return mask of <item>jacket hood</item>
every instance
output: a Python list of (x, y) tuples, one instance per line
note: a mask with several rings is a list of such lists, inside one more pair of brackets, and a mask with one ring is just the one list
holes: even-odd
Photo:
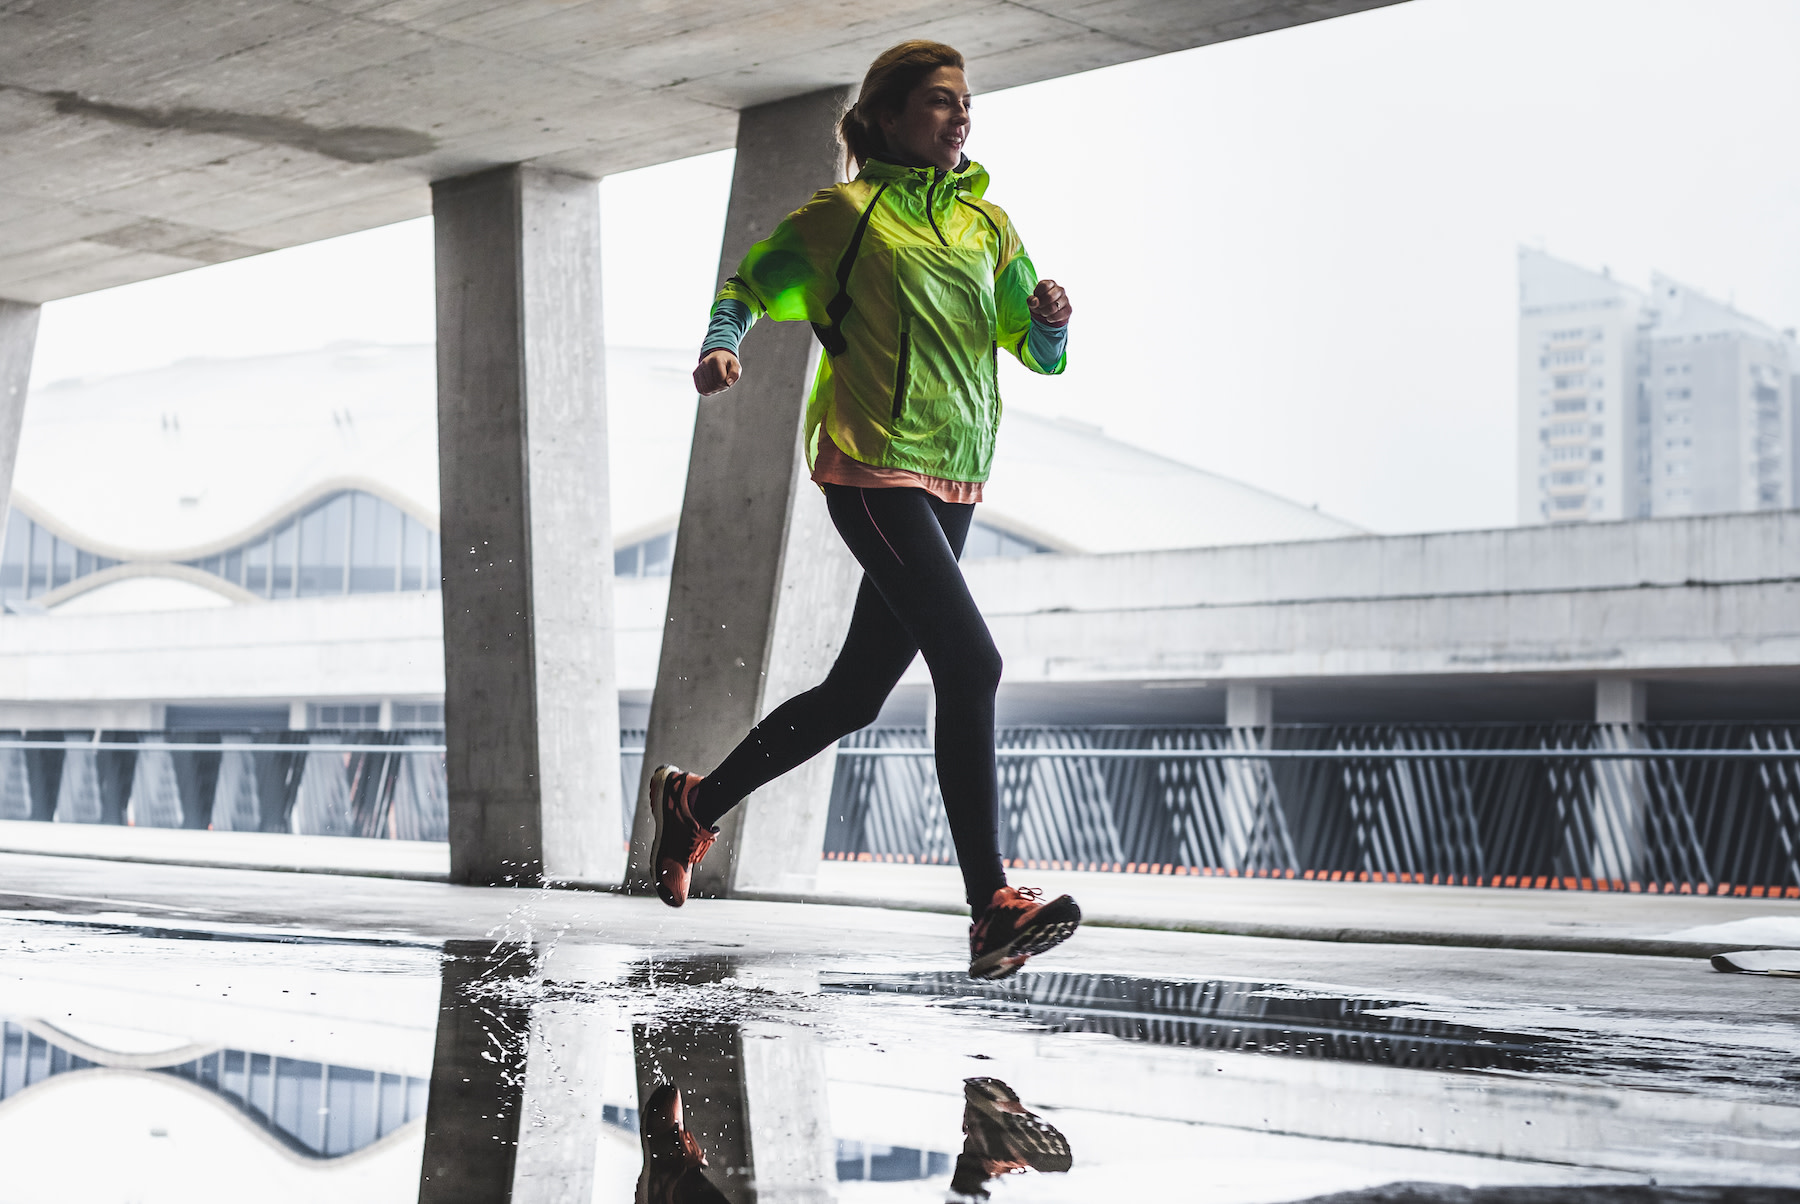
[(858, 180), (888, 181), (895, 182), (910, 179), (929, 185), (936, 178), (949, 183), (953, 191), (967, 192), (978, 199), (983, 196), (990, 182), (988, 171), (965, 155), (957, 167), (938, 176), (942, 169), (911, 167), (875, 157), (870, 158), (857, 176)]

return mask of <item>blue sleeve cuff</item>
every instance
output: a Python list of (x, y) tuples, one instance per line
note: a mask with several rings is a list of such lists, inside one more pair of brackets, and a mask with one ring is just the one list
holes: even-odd
[(752, 323), (753, 316), (748, 306), (740, 300), (730, 297), (718, 299), (713, 308), (708, 329), (700, 351), (700, 358), (716, 350), (726, 350), (736, 356), (742, 339)]
[(1061, 326), (1046, 325), (1033, 318), (1028, 334), (1027, 347), (1032, 360), (1044, 369), (1053, 369), (1062, 359), (1066, 350), (1068, 331), (1067, 323)]

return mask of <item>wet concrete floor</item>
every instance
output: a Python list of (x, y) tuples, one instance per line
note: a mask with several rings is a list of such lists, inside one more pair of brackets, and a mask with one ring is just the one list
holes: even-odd
[(1683, 959), (1374, 946), (1093, 930), (1004, 983), (972, 983), (960, 972), (960, 926), (948, 917), (775, 904), (697, 902), (675, 914), (652, 902), (564, 892), (479, 891), (427, 884), (0, 857), (0, 1203), (54, 1201), (674, 1201), (1549, 1200), (1771, 1200), (1800, 1198), (1800, 982), (1727, 976)]

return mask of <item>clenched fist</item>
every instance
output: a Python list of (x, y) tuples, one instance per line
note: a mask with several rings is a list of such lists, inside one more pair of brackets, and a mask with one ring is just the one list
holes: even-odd
[(701, 396), (709, 396), (721, 392), (735, 384), (741, 375), (741, 365), (736, 355), (727, 350), (714, 350), (701, 358), (693, 374), (695, 388)]
[(1063, 288), (1053, 280), (1042, 279), (1027, 302), (1033, 319), (1046, 325), (1055, 326), (1066, 325), (1072, 314), (1072, 307)]

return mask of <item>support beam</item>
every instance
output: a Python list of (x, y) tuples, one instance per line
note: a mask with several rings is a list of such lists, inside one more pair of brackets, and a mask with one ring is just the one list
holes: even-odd
[[(805, 395), (816, 364), (816, 345), (806, 324), (761, 322), (751, 331), (743, 346), (744, 377), (732, 390), (700, 402), (675, 553), (660, 663), (649, 722), (644, 779), (661, 762), (709, 772), (774, 705), (822, 680), (842, 641), (860, 572), (831, 526), (821, 495), (807, 479), (801, 443)], [(722, 283), (751, 244), (837, 175), (836, 119), (848, 99), (846, 89), (833, 89), (743, 110), (719, 274)], [(813, 886), (827, 820), (834, 754), (828, 753), (759, 791), (724, 819), (718, 843), (694, 880), (694, 894), (713, 898), (751, 890), (809, 890)], [(654, 822), (642, 784), (632, 843), (632, 884), (636, 890), (650, 890)]]
[(618, 834), (620, 800), (597, 184), (565, 174), (514, 166), (433, 184), (437, 281), (439, 428), (451, 879), (458, 883), (527, 884), (547, 880), (602, 884), (619, 882), (625, 864)]
[(3, 538), (10, 506), (11, 491), (40, 313), (40, 306), (0, 299), (0, 538)]
[(1226, 705), (1226, 726), (1233, 728), (1267, 729), (1273, 722), (1274, 691), (1270, 686), (1250, 683), (1235, 682), (1227, 684)]
[(1604, 724), (1638, 725), (1647, 721), (1647, 682), (1639, 679), (1621, 678), (1600, 678), (1595, 681), (1595, 721)]
[[(1600, 761), (1593, 764), (1589, 830), (1592, 840), (1590, 859), (1596, 875), (1631, 882), (1641, 877), (1648, 866), (1646, 820), (1650, 802), (1644, 768), (1641, 763)], [(1596, 735), (1597, 747), (1621, 749), (1644, 746), (1642, 727), (1647, 718), (1647, 682), (1639, 679), (1606, 677), (1595, 680), (1595, 719), (1600, 728)]]

